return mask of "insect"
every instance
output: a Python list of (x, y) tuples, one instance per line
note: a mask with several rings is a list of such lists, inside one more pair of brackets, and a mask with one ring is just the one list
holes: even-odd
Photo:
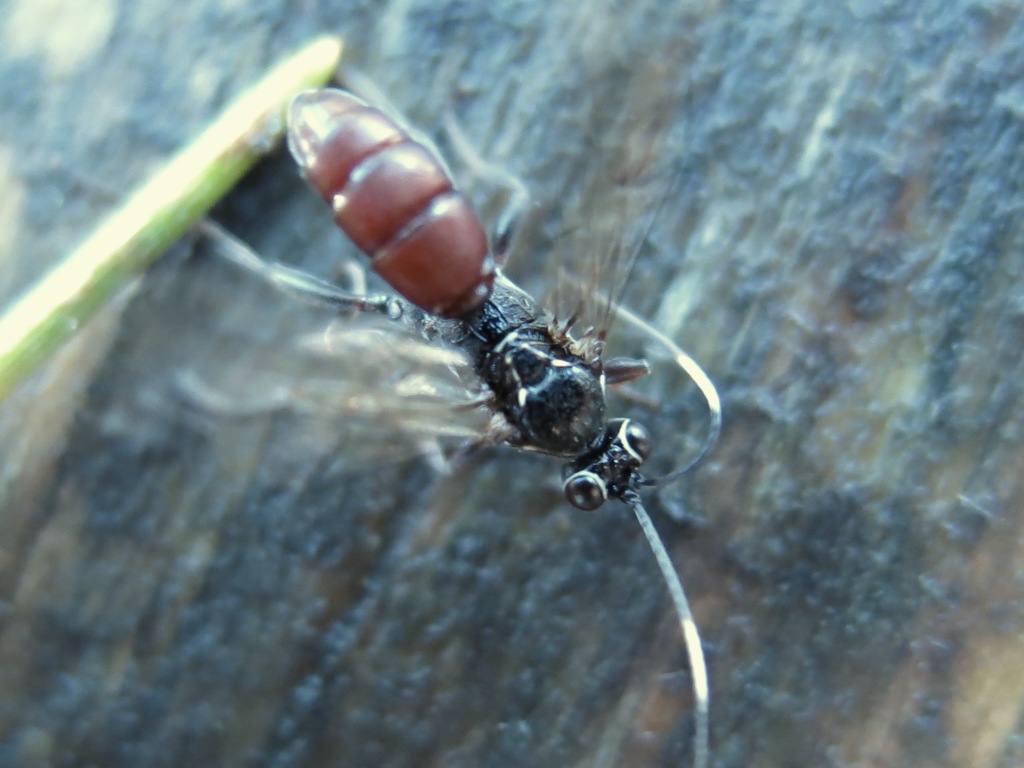
[(635, 420), (607, 417), (606, 387), (630, 381), (648, 372), (644, 361), (628, 359), (602, 360), (603, 335), (578, 340), (570, 333), (572, 322), (558, 323), (503, 273), (502, 267), (522, 202), (515, 199), (501, 216), (491, 242), (438, 152), (398, 119), (343, 90), (321, 89), (300, 94), (293, 102), (288, 113), (288, 146), (304, 177), (331, 207), (337, 224), (371, 260), (371, 266), (399, 295), (349, 291), (279, 263), (265, 261), (237, 242), (227, 255), (284, 290), (344, 313), (376, 313), (414, 330), (432, 341), (462, 352), (482, 386), (484, 396), (477, 404), (496, 416), (484, 441), (564, 457), (563, 486), (568, 501), (578, 509), (594, 510), (610, 498), (622, 501), (633, 511), (654, 554), (678, 615), (692, 672), (696, 708), (695, 765), (705, 768), (708, 757), (708, 682), (699, 636), (679, 577), (639, 497), (640, 488), (675, 481), (699, 463), (716, 440), (721, 424), (720, 402), (714, 386), (697, 364), (669, 339), (622, 308), (616, 316), (637, 326), (669, 351), (673, 359), (695, 382), (707, 402), (711, 418), (709, 432), (695, 458), (663, 478), (647, 479), (638, 471), (654, 449), (650, 432)]

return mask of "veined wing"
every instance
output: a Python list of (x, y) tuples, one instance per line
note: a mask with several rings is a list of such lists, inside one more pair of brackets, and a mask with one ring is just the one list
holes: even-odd
[[(479, 438), (488, 433), (492, 416), (478, 381), (463, 353), (438, 339), (427, 339), (418, 325), (379, 314), (356, 312), (355, 316), (339, 317), (335, 311), (311, 308), (299, 301), (290, 317), (302, 316), (300, 324), (283, 337), (268, 338), (266, 331), (233, 341), (231, 355), (215, 363), (179, 371), (176, 384), (179, 395), (191, 405), (201, 423), (213, 426), (219, 421), (272, 413), (304, 420), (311, 445), (329, 439), (358, 439), (362, 456), (402, 456), (421, 451), (424, 444), (445, 440), (456, 443)], [(272, 265), (235, 241), (213, 242), (215, 250), (233, 249), (230, 260), (264, 279)], [(289, 267), (286, 288), (311, 278)], [(296, 302), (286, 292), (274, 291), (281, 302)]]
[(429, 340), (384, 318), (357, 318), (334, 321), (320, 333), (309, 334), (298, 340), (298, 347), (310, 357), (305, 374), (295, 390), (298, 409), (316, 413), (329, 410), (360, 421), (370, 421), (376, 429), (387, 428), (423, 437), (474, 439), (486, 433), (490, 417), (486, 404), (486, 395), (463, 353), (435, 339)]
[(662, 210), (671, 204), (671, 195), (676, 182), (676, 153), (669, 131), (672, 122), (669, 108), (676, 98), (661, 88), (670, 86), (664, 80), (656, 87), (643, 77), (640, 86), (624, 93), (622, 108), (610, 124), (605, 119), (601, 135), (590, 137), (588, 155), (593, 158), (567, 197), (563, 211), (562, 232), (546, 265), (548, 291), (543, 303), (561, 324), (572, 323), (575, 336), (602, 340), (614, 319), (613, 304), (619, 300)]

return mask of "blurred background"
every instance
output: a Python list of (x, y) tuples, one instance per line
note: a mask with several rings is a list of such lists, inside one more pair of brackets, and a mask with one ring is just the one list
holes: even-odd
[[(1018, 4), (1003, 2), (677, 2), (409, 2), (8, 0), (0, 5), (0, 301), (8, 302), (54, 264), (239, 92), (299, 45), (324, 32), (345, 38), (343, 66), (362, 73), (444, 148), (447, 112), (482, 155), (524, 179), (533, 201), (509, 271), (539, 296), (562, 268), (584, 274), (592, 254), (620, 242), (640, 251), (622, 301), (701, 360), (723, 393), (725, 432), (711, 459), (681, 483), (644, 496), (691, 597), (711, 669), (713, 766), (1016, 766), (1024, 762), (1024, 547), (1021, 530), (1024, 177), (1024, 24)], [(268, 379), (303, 381), (293, 341), (331, 320), (232, 268), (196, 237), (186, 238), (0, 408), (0, 766), (677, 766), (691, 763), (693, 724), (689, 671), (677, 625), (650, 553), (621, 504), (582, 514), (563, 502), (557, 460), (501, 448), (478, 452), (444, 476), (403, 437), (343, 415), (306, 417), (285, 407), (231, 419), (198, 412), (176, 382), (190, 371), (241, 397)], [(263, 255), (331, 278), (351, 249), (281, 152), (264, 161), (212, 215)], [(685, 382), (662, 365), (624, 409), (649, 421), (657, 436), (656, 460), (669, 467), (700, 437), (704, 415)], [(501, 202), (471, 178), (466, 185), (489, 223)], [(622, 336), (612, 354), (645, 354), (643, 337)], [(360, 376), (360, 360), (339, 359), (338, 379)]]

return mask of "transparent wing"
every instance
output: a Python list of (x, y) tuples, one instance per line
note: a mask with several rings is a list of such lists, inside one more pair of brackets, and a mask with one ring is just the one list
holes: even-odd
[(297, 407), (317, 412), (327, 409), (344, 414), (354, 420), (370, 421), (375, 429), (387, 428), (415, 435), (465, 440), (479, 437), (487, 431), (489, 412), (486, 407), (487, 397), (461, 351), (447, 346), (437, 340), (428, 341), (412, 331), (380, 318), (358, 318), (354, 320), (336, 320), (320, 333), (305, 335), (296, 345), (314, 359), (296, 390)]
[(661, 230), (678, 219), (677, 200), (683, 153), (680, 136), (671, 132), (678, 99), (670, 80), (661, 80), (670, 90), (661, 89), (656, 79), (639, 78), (638, 85), (650, 84), (624, 92), (622, 108), (604, 131), (590, 142), (587, 164), (565, 204), (560, 236), (546, 265), (544, 306), (578, 339), (585, 354), (603, 353), (605, 361), (619, 354), (648, 360), (654, 374), (609, 390), (609, 412), (633, 417), (650, 427), (659, 448), (645, 466), (644, 474), (662, 481), (678, 478), (704, 457), (717, 437), (721, 421), (720, 408), (714, 387), (686, 353), (631, 313), (622, 310), (624, 291), (632, 279), (642, 296), (654, 295), (661, 282), (657, 264), (665, 265), (665, 258), (653, 258), (652, 249), (671, 246), (675, 238)]
[[(568, 211), (570, 233), (558, 243), (545, 268), (547, 290), (541, 303), (555, 318), (559, 325), (569, 327), (577, 338), (604, 339), (614, 319), (613, 303), (620, 299), (642, 249), (647, 229), (652, 219), (649, 213), (654, 195), (648, 190), (618, 187), (595, 190), (593, 194), (583, 193), (596, 202), (591, 211)], [(575, 223), (576, 217), (587, 220)]]
[(574, 335), (603, 339), (614, 318), (613, 303), (621, 300), (624, 289), (662, 211), (671, 204), (671, 195), (676, 182), (673, 142), (668, 132), (671, 125), (669, 107), (674, 97), (653, 87), (636, 87), (623, 94), (622, 109), (610, 123), (604, 119), (602, 133), (589, 138), (587, 156), (589, 160), (563, 207), (562, 231), (545, 266), (547, 291), (543, 304), (562, 324), (572, 323)]
[(391, 460), (435, 452), (470, 441), (481, 440), (489, 431), (492, 417), (467, 361), (458, 351), (427, 341), (384, 318), (362, 317), (331, 322), (319, 330), (248, 350), (243, 360), (237, 357), (222, 366), (179, 370), (175, 387), (202, 423), (214, 428), (219, 422), (272, 414), (302, 421), (296, 430), (309, 453), (341, 441), (359, 445), (359, 458), (372, 461), (385, 457)]
[[(357, 294), (263, 259), (245, 245), (214, 228), (206, 228), (212, 250), (266, 286), (265, 300), (286, 306), (284, 327), (275, 332), (268, 327), (234, 329), (235, 337), (225, 343), (231, 353), (201, 366), (179, 369), (175, 383), (179, 398), (189, 405), (199, 423), (212, 428), (222, 421), (271, 414), (302, 420), (311, 446), (339, 439), (358, 441), (362, 458), (405, 457), (441, 442), (456, 443), (481, 439), (490, 432), (492, 417), (487, 398), (463, 353), (439, 339), (428, 340), (413, 308), (387, 315), (378, 311), (392, 303), (361, 308), (346, 301)], [(332, 309), (341, 305), (344, 317)]]

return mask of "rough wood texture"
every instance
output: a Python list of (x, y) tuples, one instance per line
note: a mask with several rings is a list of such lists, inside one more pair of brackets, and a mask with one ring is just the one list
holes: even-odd
[[(197, 130), (231, 94), (312, 33), (336, 30), (349, 41), (348, 59), (435, 136), (450, 105), (476, 147), (526, 180), (537, 203), (513, 270), (539, 288), (546, 260), (621, 228), (635, 238), (646, 218), (622, 222), (621, 179), (678, 180), (646, 243), (624, 300), (688, 348), (720, 383), (726, 406), (726, 432), (712, 459), (685, 484), (647, 497), (693, 599), (711, 662), (713, 765), (1012, 766), (1024, 763), (1024, 547), (1021, 532), (1024, 162), (1024, 21), (1016, 5), (985, 2), (804, 2), (531, 4), (505, 2), (317, 3), (92, 3), (63, 7), (11, 1), (1, 26), (0, 240), (7, 291), (14, 292), (81, 238), (118, 196)], [(589, 516), (570, 509), (557, 491), (557, 461), (489, 450), (441, 480), (419, 458), (378, 462), (341, 422), (314, 431), (285, 412), (207, 424), (172, 394), (175, 373), (185, 368), (244, 377), (266, 364), (267, 344), (309, 327), (317, 316), (185, 244), (35, 382), (0, 408), (0, 766), (683, 766), (691, 759), (692, 705), (684, 653), (653, 563), (631, 519), (615, 504)], [(329, 275), (343, 244), (321, 207), (280, 157), (256, 172), (220, 212), (221, 220), (265, 254)], [(673, 453), (684, 411), (669, 407), (655, 422)], [(678, 527), (661, 513), (683, 507), (703, 524)], [(684, 396), (667, 376), (655, 383), (664, 404)]]

